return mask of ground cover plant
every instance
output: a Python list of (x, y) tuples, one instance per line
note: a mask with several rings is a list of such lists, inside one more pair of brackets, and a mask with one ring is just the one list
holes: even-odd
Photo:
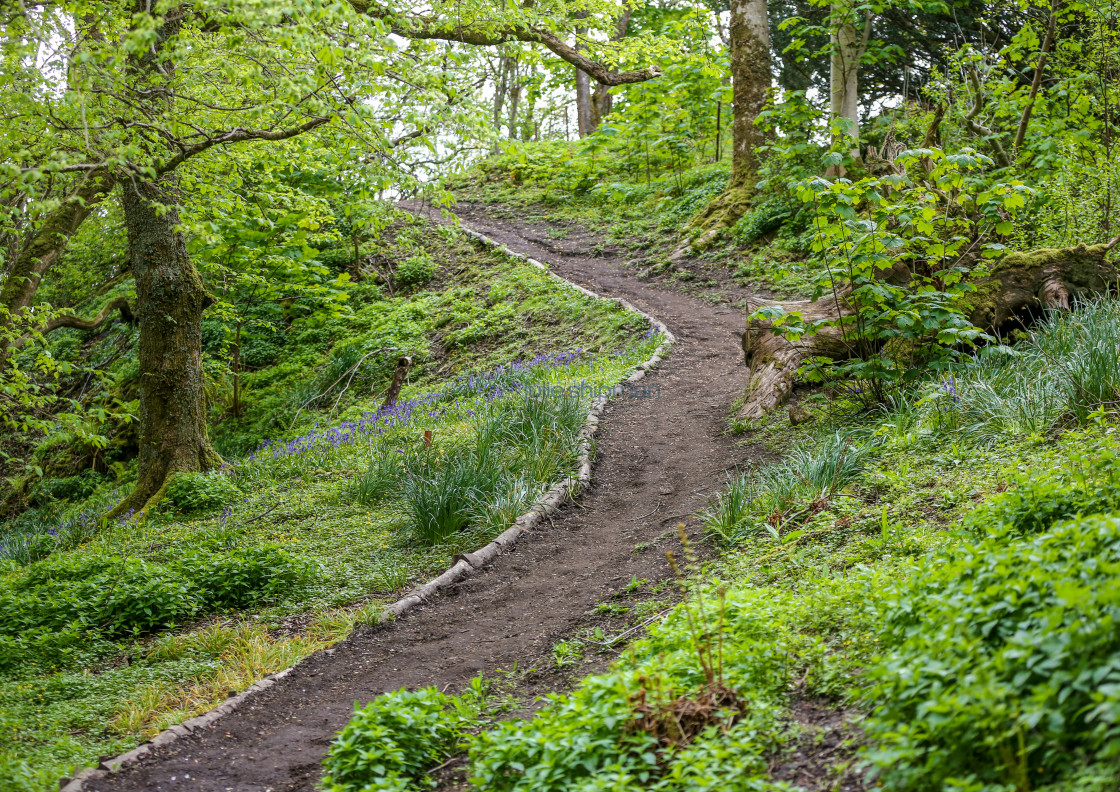
[[(584, 679), (572, 694), (551, 696), (535, 715), (478, 730), (456, 724), (452, 700), (434, 706), (448, 728), (429, 767), (456, 753), (470, 754), (470, 785), (482, 789), (788, 789), (779, 776), (784, 758), (811, 741), (817, 727), (796, 721), (794, 701), (813, 700), (845, 711), (859, 738), (842, 756), (833, 778), (869, 778), (876, 788), (902, 790), (1110, 789), (1116, 782), (1116, 606), (1111, 584), (1120, 568), (1120, 465), (1111, 395), (1055, 383), (1042, 398), (1060, 402), (1043, 424), (970, 420), (969, 392), (1027, 387), (1038, 377), (1040, 361), (1074, 370), (1095, 353), (1093, 343), (1061, 344), (1071, 331), (1111, 344), (1116, 303), (1106, 299), (1046, 320), (1011, 350), (976, 358), (910, 392), (906, 401), (877, 414), (812, 407), (818, 421), (798, 427), (803, 444), (785, 460), (739, 477), (714, 498), (704, 520), (727, 553), (704, 568), (681, 566), (685, 600), (626, 650), (608, 673)], [(331, 750), (325, 765), (337, 791), (362, 788), (331, 769), (362, 745), (364, 709)], [(413, 774), (406, 788), (422, 788), (422, 775)], [(947, 382), (969, 383), (965, 391), (945, 389)]]

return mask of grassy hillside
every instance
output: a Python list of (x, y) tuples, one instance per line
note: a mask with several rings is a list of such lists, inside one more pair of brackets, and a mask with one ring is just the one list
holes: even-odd
[[(1120, 399), (1120, 303), (1105, 295), (965, 355), (894, 388), (885, 403), (872, 404), (854, 380), (799, 390), (795, 399), (808, 419), (793, 427), (783, 410), (755, 424), (729, 418), (729, 431), (781, 454), (783, 461), (732, 476), (701, 517), (718, 557), (705, 564), (674, 558), (685, 601), (624, 651), (608, 673), (586, 677), (570, 694), (553, 696), (530, 716), (489, 722), (476, 685), (460, 698), (434, 690), (390, 694), (359, 708), (325, 760), (326, 786), (334, 792), (373, 788), (426, 789), (426, 771), (454, 755), (466, 757), (466, 770), (434, 783), (490, 790), (766, 790), (870, 788), (904, 791), (1010, 792), (1114, 789), (1118, 782), (1117, 612), (1112, 591), (1120, 566), (1120, 486), (1115, 408)], [(698, 255), (671, 262), (667, 255), (693, 215), (727, 179), (720, 167), (700, 167), (640, 183), (603, 165), (578, 183), (568, 178), (597, 164), (557, 144), (490, 160), (459, 186), (468, 198), (527, 219), (596, 229), (634, 256), (638, 275), (729, 300), (728, 275), (755, 289), (810, 295), (827, 272), (796, 208), (783, 201), (760, 202), (713, 247)], [(556, 657), (593, 659), (603, 646), (564, 641)]]
[[(614, 385), (660, 342), (642, 318), (564, 287), (535, 267), (481, 248), (452, 230), (402, 223), (385, 238), (382, 256), (420, 261), (425, 275), (405, 285), (399, 263), (394, 291), (370, 279), (347, 286), (347, 309), (320, 323), (280, 315), (275, 330), (241, 351), (257, 365), (241, 375), (242, 416), (235, 418), (219, 381), (213, 399), (214, 432), (227, 463), (220, 472), (177, 476), (171, 483), (165, 508), (144, 520), (104, 521), (100, 516), (130, 487), (125, 424), (118, 425), (98, 469), (46, 478), (27, 488), (29, 507), (2, 528), (0, 598), (0, 775), (45, 790), (65, 774), (134, 745), (163, 728), (209, 709), (229, 694), (346, 636), (356, 623), (371, 622), (404, 588), (445, 568), (455, 553), (476, 548), (506, 528), (541, 492), (572, 473), (579, 430), (589, 407), (586, 394), (546, 400), (521, 395), (530, 385)], [(415, 362), (400, 400), (390, 408), (378, 409), (395, 358), (409, 353)], [(131, 331), (121, 326), (90, 338), (61, 339), (85, 357), (102, 355)], [(34, 452), (48, 465), (62, 444), (51, 436)], [(132, 364), (125, 354), (115, 372), (119, 388)]]

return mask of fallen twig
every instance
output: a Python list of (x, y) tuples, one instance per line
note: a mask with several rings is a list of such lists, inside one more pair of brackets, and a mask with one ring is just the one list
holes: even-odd
[(656, 508), (651, 512), (636, 518), (631, 519), (630, 522), (635, 522), (642, 519), (652, 516), (658, 512), (662, 506), (662, 502), (659, 501)]

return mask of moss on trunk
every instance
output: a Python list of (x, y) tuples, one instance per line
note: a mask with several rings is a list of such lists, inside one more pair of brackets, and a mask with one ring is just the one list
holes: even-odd
[(201, 322), (203, 310), (212, 302), (200, 275), (190, 259), (182, 233), (178, 230), (179, 214), (169, 193), (169, 179), (159, 183), (139, 181), (125, 184), (122, 195), (125, 224), (129, 240), (129, 256), (137, 287), (136, 317), (140, 328), (138, 352), (140, 375), (140, 431), (137, 484), (134, 492), (113, 510), (111, 517), (132, 510), (144, 512), (160, 501), (171, 473), (207, 471), (220, 465), (222, 460), (211, 445), (207, 430), (201, 346)]
[[(7, 316), (13, 315), (30, 305), (44, 274), (62, 254), (69, 240), (93, 210), (115, 186), (115, 176), (103, 169), (97, 169), (84, 176), (74, 193), (49, 214), (13, 262), (0, 289), (0, 305), (7, 309)], [(0, 315), (0, 321), (5, 321), (4, 315)]]

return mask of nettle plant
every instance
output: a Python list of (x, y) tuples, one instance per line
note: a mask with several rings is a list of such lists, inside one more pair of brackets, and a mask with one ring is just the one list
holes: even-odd
[[(915, 149), (898, 154), (888, 174), (852, 180), (842, 177), (831, 181), (818, 177), (799, 182), (794, 193), (813, 210), (811, 249), (826, 268), (836, 316), (811, 320), (773, 305), (761, 309), (752, 316), (772, 321), (775, 331), (792, 341), (828, 328), (838, 328), (849, 354), (842, 359), (810, 357), (799, 372), (806, 381), (848, 381), (854, 394), (868, 404), (880, 402), (927, 371), (946, 369), (962, 350), (990, 337), (968, 320), (965, 309), (972, 282), (987, 275), (987, 262), (1007, 250), (1000, 240), (1013, 231), (1012, 215), (1025, 204), (1030, 189), (1016, 181), (993, 183), (983, 173), (992, 160), (972, 150), (950, 155), (935, 149)], [(824, 165), (839, 165), (843, 155), (835, 151), (826, 156)]]

